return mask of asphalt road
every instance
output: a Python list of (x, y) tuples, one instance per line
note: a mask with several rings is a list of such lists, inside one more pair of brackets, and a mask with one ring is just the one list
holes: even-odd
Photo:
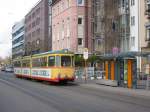
[(150, 98), (140, 98), (136, 96), (131, 96), (119, 94), (120, 93), (116, 94), (104, 91), (91, 88), (86, 88), (82, 87), (78, 84), (75, 83), (66, 85), (51, 85), (45, 82), (40, 82), (16, 78), (13, 74), (10, 73), (0, 72), (0, 112), (134, 112), (150, 112)]

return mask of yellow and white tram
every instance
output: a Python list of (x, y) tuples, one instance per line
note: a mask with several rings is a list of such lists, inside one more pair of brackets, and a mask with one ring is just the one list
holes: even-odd
[(74, 65), (74, 54), (66, 50), (61, 50), (63, 51), (54, 51), (38, 54), (37, 54), (30, 56), (26, 56), (22, 58), (16, 59), (13, 61), (14, 65), (14, 74), (18, 77), (22, 77), (34, 79), (41, 80), (49, 81), (54, 82), (61, 82), (74, 81), (75, 78), (74, 73), (75, 70)]

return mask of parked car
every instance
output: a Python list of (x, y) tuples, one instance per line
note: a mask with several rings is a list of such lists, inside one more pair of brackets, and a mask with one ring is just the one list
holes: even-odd
[(5, 71), (5, 67), (3, 67), (5, 66), (1, 67), (1, 71)]

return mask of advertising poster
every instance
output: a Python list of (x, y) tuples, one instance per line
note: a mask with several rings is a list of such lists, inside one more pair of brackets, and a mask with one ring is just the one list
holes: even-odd
[(124, 80), (124, 61), (122, 59), (120, 62), (120, 80)]
[(124, 60), (124, 84), (127, 84), (127, 80), (128, 72), (128, 67), (127, 60)]
[(32, 76), (39, 77), (47, 78), (51, 78), (51, 69), (40, 69), (36, 68), (38, 69), (35, 68), (31, 70)]

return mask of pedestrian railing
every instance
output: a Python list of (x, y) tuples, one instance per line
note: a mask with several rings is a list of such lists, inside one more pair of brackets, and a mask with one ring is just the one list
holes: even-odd
[(104, 77), (104, 73), (106, 72), (98, 70), (94, 70), (94, 67), (89, 67), (85, 69), (83, 68), (79, 68), (75, 70), (75, 75), (77, 79), (84, 79), (85, 77), (85, 73), (86, 75), (86, 77), (91, 80), (98, 79), (103, 79)]

